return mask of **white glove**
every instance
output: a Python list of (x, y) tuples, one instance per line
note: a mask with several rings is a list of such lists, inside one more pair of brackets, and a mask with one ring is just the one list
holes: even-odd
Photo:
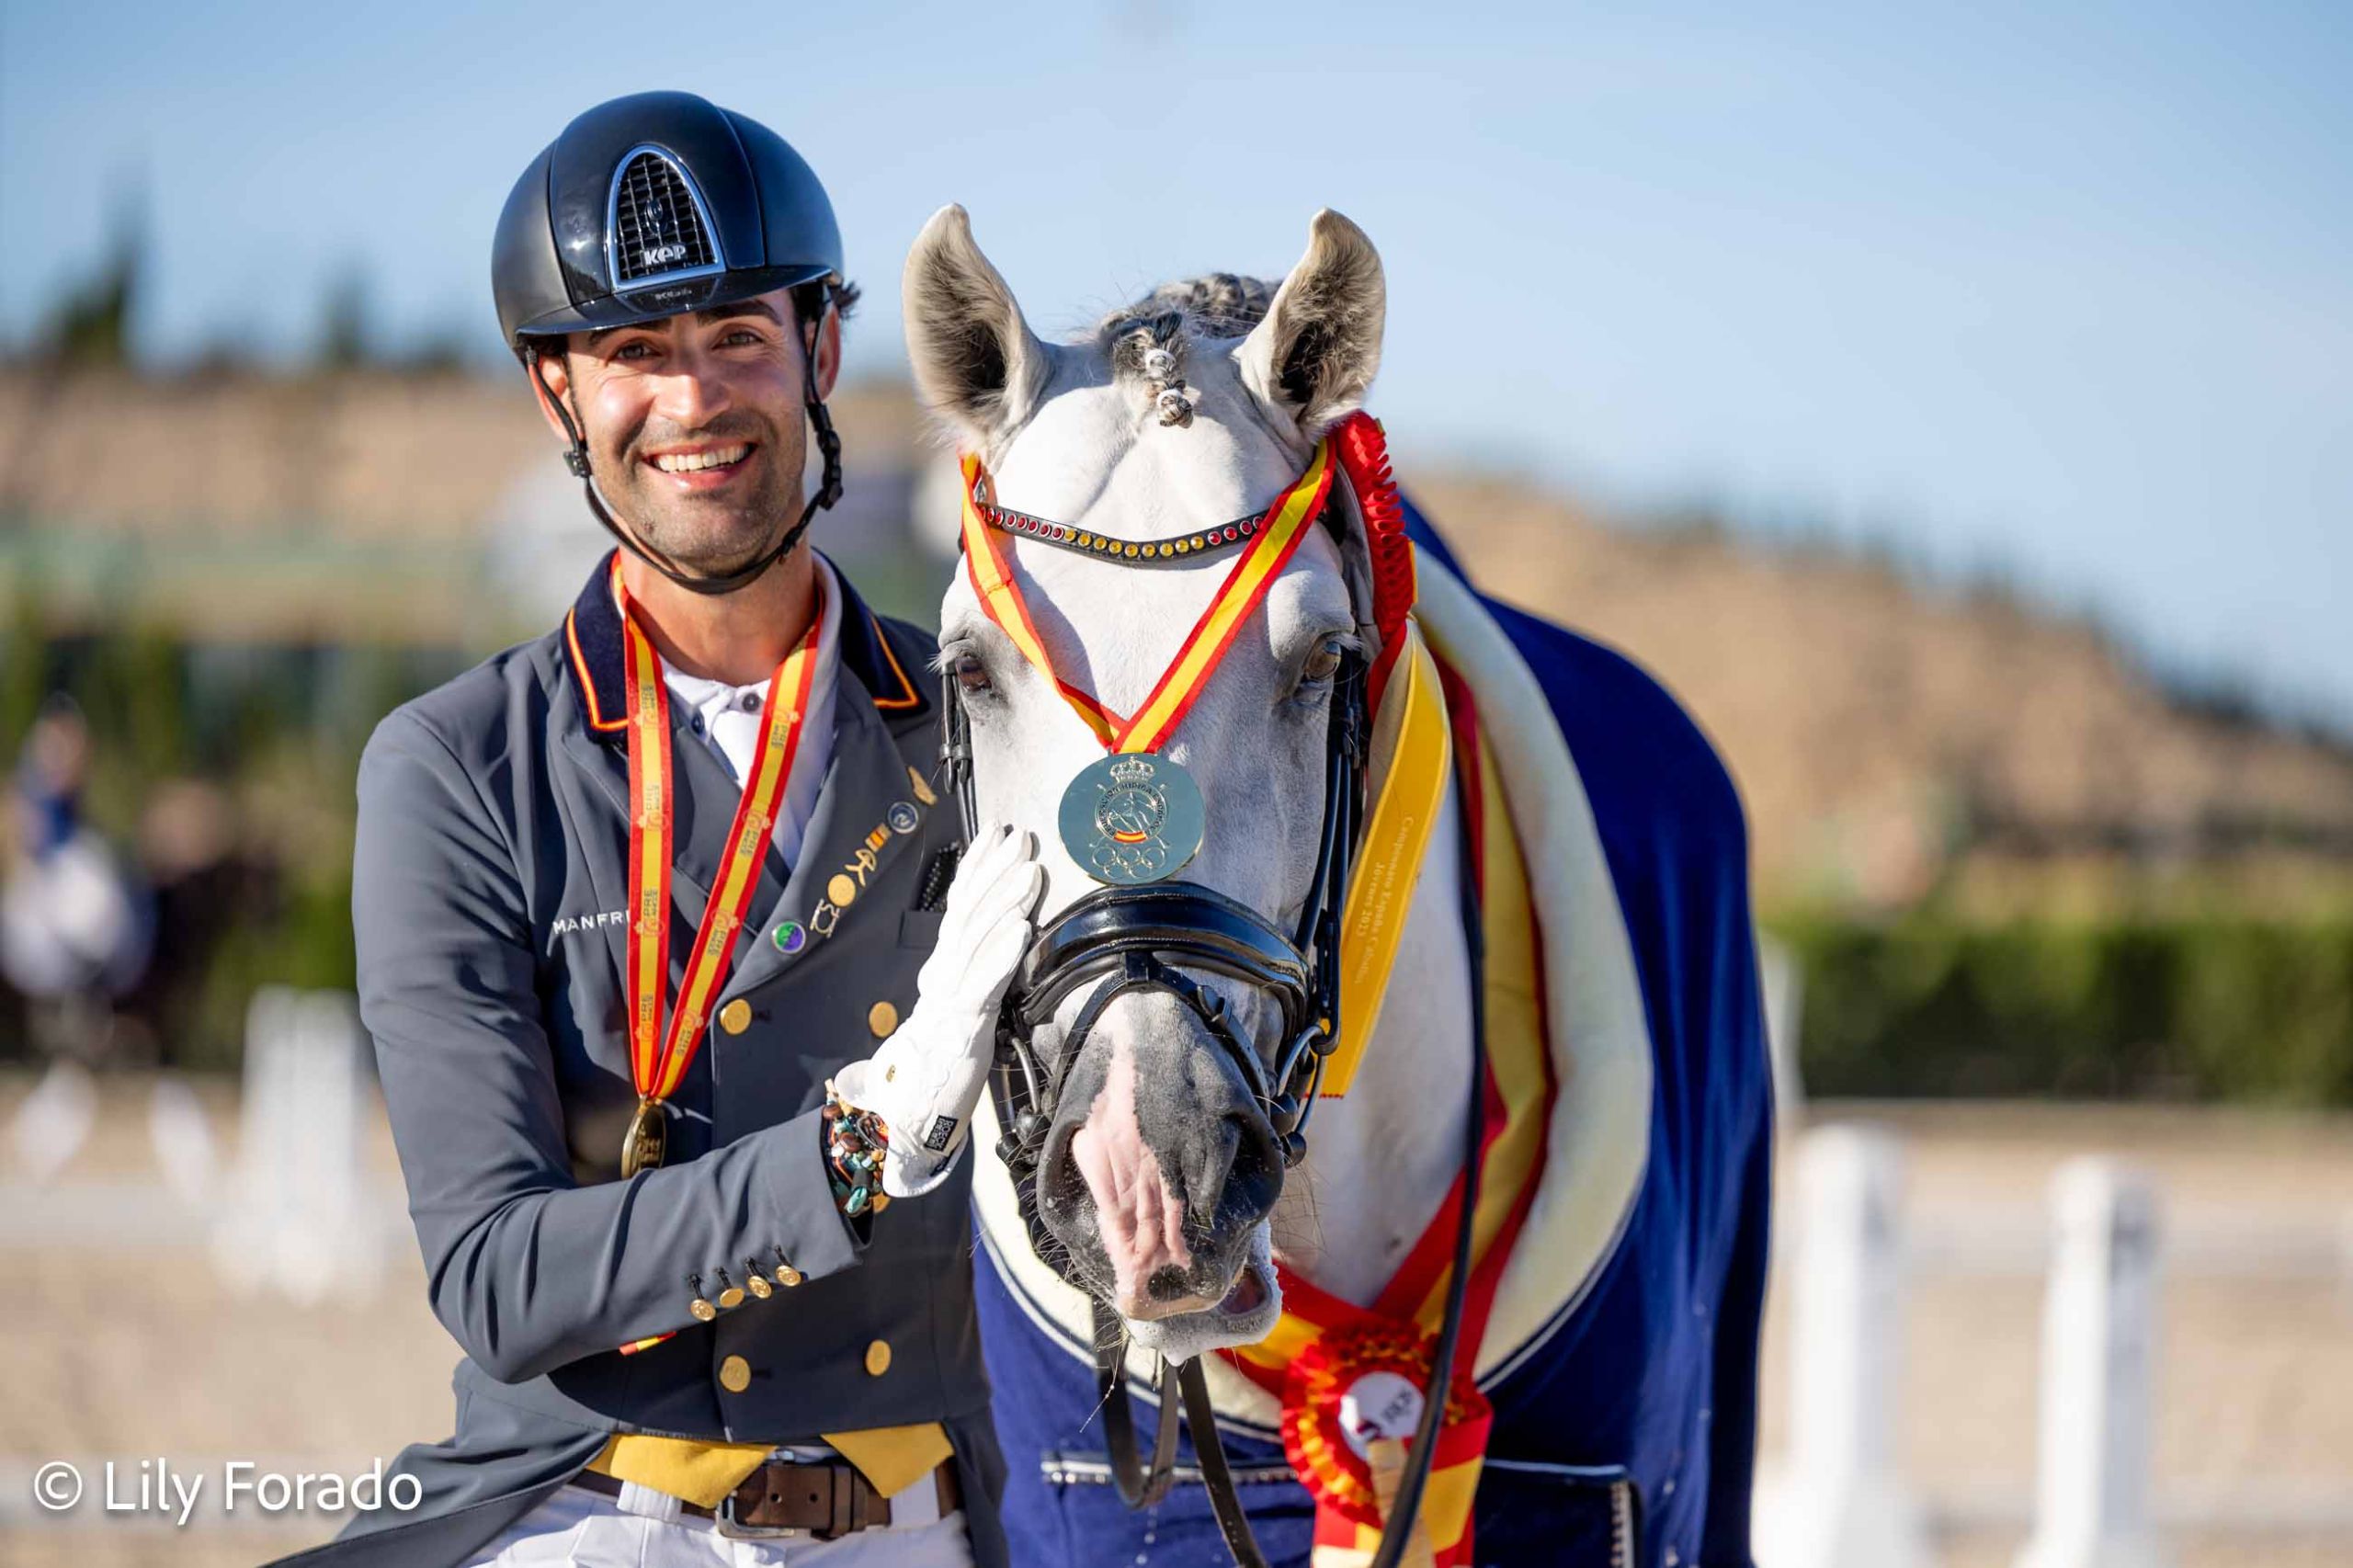
[(1001, 1000), (1033, 933), (1030, 919), (1044, 887), (1034, 836), (1005, 825), (982, 829), (966, 850), (949, 891), (938, 944), (918, 974), (916, 1005), (870, 1058), (851, 1063), (835, 1074), (835, 1087), (842, 1101), (880, 1116), (889, 1131), (889, 1150), (883, 1163), (883, 1191), (894, 1199), (919, 1195), (940, 1183), (961, 1152), (991, 1062)]

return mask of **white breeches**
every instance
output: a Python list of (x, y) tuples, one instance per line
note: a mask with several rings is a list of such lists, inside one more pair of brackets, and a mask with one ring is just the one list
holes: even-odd
[[(466, 1568), (972, 1568), (972, 1561), (962, 1512), (915, 1523), (872, 1528), (827, 1542), (806, 1538), (731, 1539), (719, 1533), (715, 1521), (688, 1515), (665, 1519), (657, 1494), (637, 1493), (623, 1500), (565, 1484), (489, 1544)], [(647, 1512), (631, 1512), (622, 1503), (639, 1501), (642, 1494)]]

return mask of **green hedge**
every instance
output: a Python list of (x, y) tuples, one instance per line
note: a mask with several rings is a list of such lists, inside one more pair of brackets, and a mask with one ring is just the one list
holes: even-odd
[(1818, 916), (1774, 921), (1772, 931), (1793, 949), (1804, 979), (1801, 1066), (1809, 1095), (2133, 1097), (2353, 1107), (2353, 918), (2286, 922), (2227, 916), (2073, 924), (2039, 920), (1989, 926), (1919, 913), (1880, 925)]

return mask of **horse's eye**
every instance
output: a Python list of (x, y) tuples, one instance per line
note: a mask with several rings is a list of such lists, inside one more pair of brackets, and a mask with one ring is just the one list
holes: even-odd
[(965, 691), (972, 692), (988, 689), (990, 683), (986, 670), (980, 661), (970, 653), (963, 653), (957, 656), (952, 667), (957, 683)]
[(1328, 682), (1336, 676), (1346, 649), (1341, 639), (1336, 636), (1325, 639), (1309, 657), (1302, 671), (1302, 685), (1317, 685)]

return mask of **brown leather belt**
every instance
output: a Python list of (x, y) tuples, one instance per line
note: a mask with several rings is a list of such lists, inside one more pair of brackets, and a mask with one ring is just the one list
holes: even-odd
[[(716, 1509), (680, 1500), (683, 1514), (718, 1520), (723, 1533), (795, 1533), (824, 1541), (891, 1523), (891, 1505), (853, 1465), (842, 1460), (799, 1461), (773, 1460), (755, 1471)], [(940, 1517), (945, 1517), (961, 1506), (954, 1461), (943, 1461), (933, 1472)], [(620, 1496), (623, 1482), (599, 1472), (584, 1470), (571, 1478), (574, 1484), (610, 1496)]]

